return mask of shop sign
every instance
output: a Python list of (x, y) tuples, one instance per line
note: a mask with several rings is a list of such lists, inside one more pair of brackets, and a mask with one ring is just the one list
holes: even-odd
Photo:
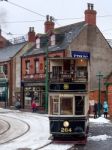
[(82, 58), (89, 59), (90, 57), (90, 53), (89, 52), (79, 51), (72, 51), (72, 57), (75, 58)]

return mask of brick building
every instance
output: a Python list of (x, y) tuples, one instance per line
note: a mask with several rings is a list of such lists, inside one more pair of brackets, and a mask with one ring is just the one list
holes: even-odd
[(16, 39), (16, 43), (12, 43), (7, 40), (1, 35), (1, 30), (0, 33), (0, 99), (2, 105), (3, 103), (3, 106), (5, 101), (5, 106), (5, 107), (14, 105), (14, 102), (18, 94), (18, 96), (20, 96), (21, 78), (21, 60), (20, 56), (22, 55), (28, 50), (35, 45), (35, 39), (36, 41), (35, 35), (34, 28), (30, 28), (29, 30), (28, 37), (28, 41), (19, 40), (17, 41)]
[[(31, 97), (34, 93), (38, 95), (39, 101), (41, 106), (43, 106), (45, 102), (45, 71), (46, 65), (45, 67), (46, 57), (46, 51), (48, 48), (48, 57), (62, 57), (62, 61), (64, 57), (72, 57), (74, 56), (81, 59), (74, 63), (75, 64), (74, 71), (83, 75), (84, 75), (87, 70), (88, 72), (88, 85), (90, 96), (90, 100), (94, 100), (94, 99), (98, 100), (98, 80), (96, 76), (101, 71), (104, 77), (108, 75), (111, 71), (112, 58), (112, 49), (108, 42), (103, 35), (99, 29), (96, 24), (96, 16), (97, 12), (94, 9), (94, 8), (93, 4), (88, 4), (88, 7), (86, 11), (85, 9), (85, 19), (84, 21), (57, 28), (55, 28), (55, 24), (52, 18), (52, 17), (47, 16), (45, 24), (45, 34), (37, 34), (36, 47), (35, 49), (32, 49), (28, 52), (22, 57), (22, 81), (23, 105), (27, 104), (30, 106), (31, 101)], [(58, 72), (61, 71), (60, 65), (60, 61), (59, 64), (58, 64), (54, 62), (55, 67), (54, 72)], [(102, 80), (101, 86), (101, 90), (104, 96), (101, 95), (101, 101), (103, 101), (105, 94), (105, 90), (103, 85), (103, 81)], [(86, 58), (87, 57), (89, 61), (85, 61), (87, 60), (85, 59), (82, 61), (81, 58), (83, 58), (84, 53), (86, 54), (90, 54), (90, 56), (84, 56)], [(51, 65), (52, 66), (50, 62), (48, 65), (50, 69)], [(67, 67), (68, 63), (67, 61), (65, 67)]]

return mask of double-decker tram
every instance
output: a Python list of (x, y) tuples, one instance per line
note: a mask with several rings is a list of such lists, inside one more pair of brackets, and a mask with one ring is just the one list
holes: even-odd
[[(81, 60), (80, 64), (80, 59), (64, 58), (63, 60), (56, 58), (50, 60), (51, 67), (49, 68), (52, 68), (49, 80), (49, 101), (48, 108), (50, 127), (50, 133), (55, 141), (59, 140), (66, 141), (73, 141), (77, 143), (80, 143), (85, 144), (86, 142), (89, 129), (89, 108), (88, 87), (88, 60), (86, 59)], [(71, 72), (71, 67), (72, 65), (72, 69), (76, 70), (78, 71)], [(55, 59), (58, 59), (57, 64)], [(69, 71), (65, 72), (68, 68)], [(65, 63), (67, 64), (65, 66), (64, 62)]]
[(85, 143), (87, 138), (89, 127), (88, 112), (89, 108), (88, 101), (88, 94), (86, 93), (68, 94), (65, 93), (61, 94), (50, 94), (49, 109), (50, 130), (50, 132), (52, 135), (54, 140), (60, 139), (59, 140), (75, 141), (79, 141), (79, 143)]

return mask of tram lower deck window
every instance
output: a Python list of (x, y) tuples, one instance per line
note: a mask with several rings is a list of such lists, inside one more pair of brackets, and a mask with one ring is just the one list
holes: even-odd
[(75, 115), (84, 115), (84, 97), (82, 96), (75, 96)]
[(64, 97), (60, 99), (60, 114), (63, 115), (73, 115), (73, 98), (64, 98)]
[(55, 114), (59, 114), (59, 96), (50, 96), (50, 114), (57, 115)]

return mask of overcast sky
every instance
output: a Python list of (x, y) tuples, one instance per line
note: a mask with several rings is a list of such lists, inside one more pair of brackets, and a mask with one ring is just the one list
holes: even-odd
[[(42, 33), (44, 32), (44, 28), (45, 16), (48, 14), (56, 19), (55, 23), (55, 27), (57, 27), (82, 21), (84, 20), (84, 12), (86, 8), (87, 10), (87, 3), (92, 3), (94, 4), (94, 8), (97, 12), (97, 25), (101, 31), (104, 35), (106, 39), (111, 38), (112, 40), (112, 0), (7, 0), (8, 2), (0, 0), (0, 22), (2, 30), (3, 35), (6, 35), (6, 33), (11, 33), (14, 35), (7, 35), (8, 39), (9, 38), (13, 38), (15, 36), (19, 36), (24, 35), (28, 32), (29, 28), (30, 27), (34, 27), (37, 34), (38, 33)], [(28, 9), (30, 10), (28, 12), (27, 8)]]

